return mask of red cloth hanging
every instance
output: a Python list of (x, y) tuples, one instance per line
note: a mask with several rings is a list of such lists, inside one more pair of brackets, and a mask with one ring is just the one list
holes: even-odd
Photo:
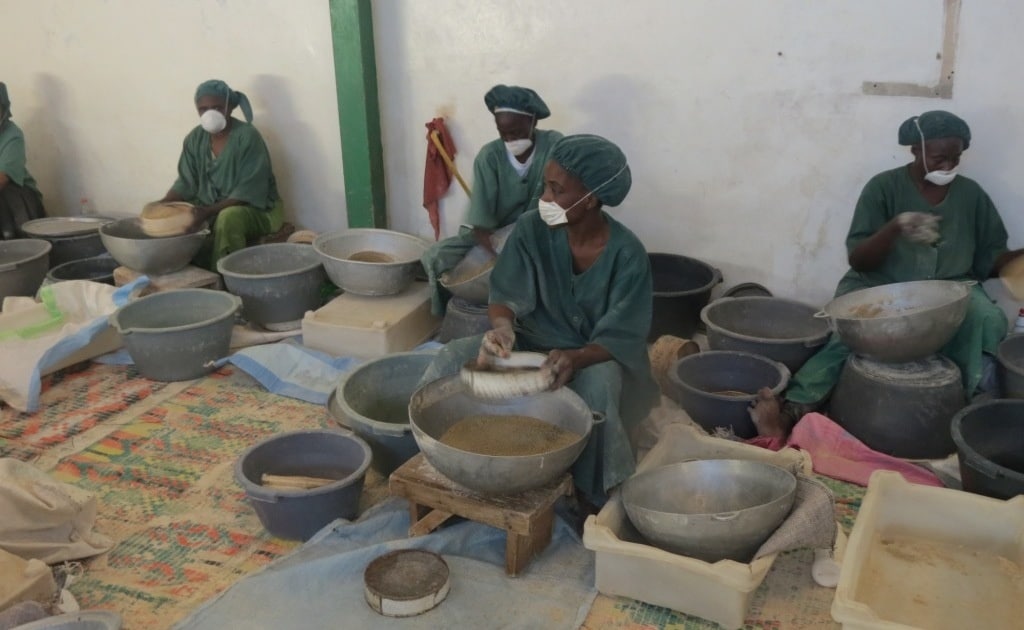
[(431, 139), (431, 134), (436, 131), (443, 146), (449, 157), (454, 160), (456, 149), (454, 142), (444, 123), (444, 118), (438, 117), (425, 125), (427, 129), (427, 147), (424, 173), (423, 204), (428, 213), (431, 225), (434, 230), (435, 240), (439, 240), (440, 230), (439, 202), (449, 189), (453, 177), (440, 152)]

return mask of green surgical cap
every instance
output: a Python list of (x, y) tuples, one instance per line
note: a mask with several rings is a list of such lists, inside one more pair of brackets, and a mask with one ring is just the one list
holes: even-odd
[(624, 200), (631, 186), (631, 174), (626, 157), (617, 145), (600, 136), (585, 134), (566, 136), (557, 141), (552, 150), (551, 158), (570, 174), (580, 179), (589, 191), (595, 195), (604, 205), (617, 206)]
[(538, 120), (550, 117), (550, 112), (547, 106), (537, 93), (528, 88), (516, 86), (496, 85), (487, 92), (484, 98), (485, 105), (492, 114), (504, 111), (532, 116)]
[(221, 98), (226, 98), (229, 106), (228, 109), (238, 106), (240, 107), (245, 118), (246, 122), (251, 122), (253, 118), (251, 105), (246, 95), (242, 92), (234, 91), (222, 80), (209, 80), (200, 84), (196, 90), (194, 100), (196, 103), (201, 98), (205, 96), (213, 96)]
[(908, 119), (901, 124), (898, 131), (898, 141), (901, 146), (913, 146), (922, 143), (922, 132), (926, 141), (936, 139), (953, 137), (962, 139), (965, 151), (969, 146), (971, 137), (970, 130), (966, 122), (957, 116), (949, 112), (940, 110), (933, 110)]

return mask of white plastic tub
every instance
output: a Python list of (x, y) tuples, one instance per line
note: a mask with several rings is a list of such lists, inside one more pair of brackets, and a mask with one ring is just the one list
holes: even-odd
[(848, 543), (831, 612), (834, 619), (846, 630), (945, 630), (1021, 628), (1024, 622), (1024, 495), (1007, 502), (959, 491), (907, 483), (897, 472), (880, 471), (873, 474)]
[[(584, 527), (583, 545), (596, 553), (596, 588), (603, 594), (628, 597), (713, 621), (727, 628), (742, 628), (753, 592), (760, 586), (775, 560), (775, 555), (765, 556), (748, 564), (727, 560), (711, 563), (667, 552), (644, 543), (629, 521), (619, 496), (615, 493), (597, 516), (588, 517)], [(811, 473), (811, 462), (807, 455), (791, 449), (775, 452), (745, 444), (707, 436), (691, 427), (682, 424), (667, 426), (658, 443), (638, 465), (638, 471), (662, 465), (700, 458), (721, 458), (750, 459), (774, 464), (796, 472)]]

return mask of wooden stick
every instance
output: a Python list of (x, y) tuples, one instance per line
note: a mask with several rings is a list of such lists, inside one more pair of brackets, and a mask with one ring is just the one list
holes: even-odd
[(262, 485), (267, 486), (272, 486), (280, 488), (297, 489), (311, 489), (323, 486), (332, 483), (337, 480), (332, 479), (293, 475), (277, 475), (264, 473), (261, 478)]
[(471, 196), (471, 191), (470, 189), (458, 170), (452, 159), (447, 153), (437, 131), (432, 131), (430, 135), (431, 140), (441, 155), (443, 160), (448, 168), (456, 178), (468, 196)]

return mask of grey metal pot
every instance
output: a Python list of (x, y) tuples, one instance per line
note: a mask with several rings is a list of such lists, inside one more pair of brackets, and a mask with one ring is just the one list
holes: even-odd
[(928, 280), (884, 285), (856, 291), (836, 298), (824, 307), (819, 316), (830, 320), (832, 328), (854, 353), (884, 362), (901, 363), (924, 358), (936, 352), (951, 339), (965, 318), (973, 282)]
[[(415, 281), (417, 270), (422, 269), (420, 260), (428, 247), (424, 240), (412, 235), (384, 229), (358, 228), (321, 234), (314, 240), (313, 247), (320, 256), (327, 274), (334, 283), (345, 291), (363, 296), (383, 296), (401, 293)], [(372, 258), (382, 257), (380, 262), (368, 260)]]
[(627, 480), (622, 487), (623, 504), (632, 523), (642, 535), (657, 546), (672, 552), (710, 562), (727, 559), (746, 563), (787, 517), (795, 500), (797, 481), (793, 473), (774, 465), (748, 460), (699, 460), (661, 466), (638, 474)]
[(735, 350), (761, 355), (782, 363), (794, 373), (825, 344), (831, 332), (828, 322), (814, 316), (818, 308), (797, 301), (774, 297), (753, 297), (720, 298), (702, 309), (700, 316), (705, 326), (709, 347), (713, 350)]
[(95, 257), (71, 261), (51, 268), (46, 275), (46, 283), (74, 280), (85, 280), (113, 285), (114, 283), (113, 272), (119, 265), (115, 259), (109, 256), (97, 256)]
[(156, 293), (126, 304), (109, 317), (109, 322), (122, 336), (125, 346), (142, 375), (150, 379), (160, 381), (180, 381), (198, 378), (212, 371), (216, 361), (228, 355), (232, 330), (241, 302), (238, 297), (225, 292), (203, 289), (181, 289)]
[(242, 298), (244, 318), (271, 330), (292, 330), (298, 328), (306, 311), (318, 308), (322, 303), (320, 290), (327, 277), (317, 253), (308, 244), (285, 243), (252, 246), (235, 252), (217, 261), (217, 270), (223, 277), (227, 289)]
[[(534, 395), (501, 401), (477, 399), (469, 393), (458, 375), (431, 382), (417, 390), (410, 400), (409, 415), (414, 437), (422, 453), (431, 464), (451, 480), (484, 495), (512, 494), (540, 487), (557, 479), (569, 469), (584, 449), (594, 424), (594, 415), (578, 395), (566, 387)], [(539, 455), (525, 456), (488, 456), (453, 448), (438, 441), (446, 430), (465, 417), (478, 414), (497, 415), (521, 415), (540, 419), (577, 434), (577, 441), (560, 449)]]
[(768, 387), (778, 396), (789, 383), (790, 373), (785, 365), (762, 356), (740, 351), (708, 351), (690, 355), (678, 360), (668, 374), (670, 386), (669, 395), (704, 429), (712, 432), (719, 428), (731, 430), (736, 436), (745, 439), (754, 437), (758, 434), (747, 412), (761, 388)]
[(47, 217), (28, 221), (21, 225), (19, 230), (28, 237), (48, 240), (53, 246), (50, 256), (50, 267), (52, 268), (68, 262), (102, 255), (107, 251), (100, 238), (98, 230), (103, 225), (114, 220), (106, 217)]
[(853, 355), (848, 359), (830, 401), (830, 417), (873, 450), (897, 457), (923, 459), (944, 458), (956, 450), (949, 429), (952, 418), (966, 404), (960, 370), (952, 361), (938, 354), (926, 359), (902, 364), (884, 363)]
[(155, 238), (147, 236), (142, 230), (138, 218), (125, 218), (105, 224), (99, 228), (100, 238), (108, 251), (122, 265), (140, 273), (159, 275), (173, 273), (186, 267), (199, 251), (205, 238), (211, 233), (207, 228), (197, 232), (179, 236)]
[(0, 302), (7, 296), (34, 296), (42, 283), (49, 268), (49, 256), (53, 245), (48, 241), (40, 239), (12, 239), (10, 240), (0, 240)]
[(332, 393), (328, 405), (329, 413), (338, 424), (350, 429), (365, 440), (373, 451), (372, 467), (385, 478), (399, 466), (419, 452), (409, 420), (409, 403), (426, 369), (437, 355), (436, 351), (398, 353), (375, 359), (354, 368), (343, 375), (338, 385)]
[(1008, 398), (1024, 399), (1024, 334), (1015, 334), (1007, 337), (998, 345), (997, 356), (1003, 397)]

